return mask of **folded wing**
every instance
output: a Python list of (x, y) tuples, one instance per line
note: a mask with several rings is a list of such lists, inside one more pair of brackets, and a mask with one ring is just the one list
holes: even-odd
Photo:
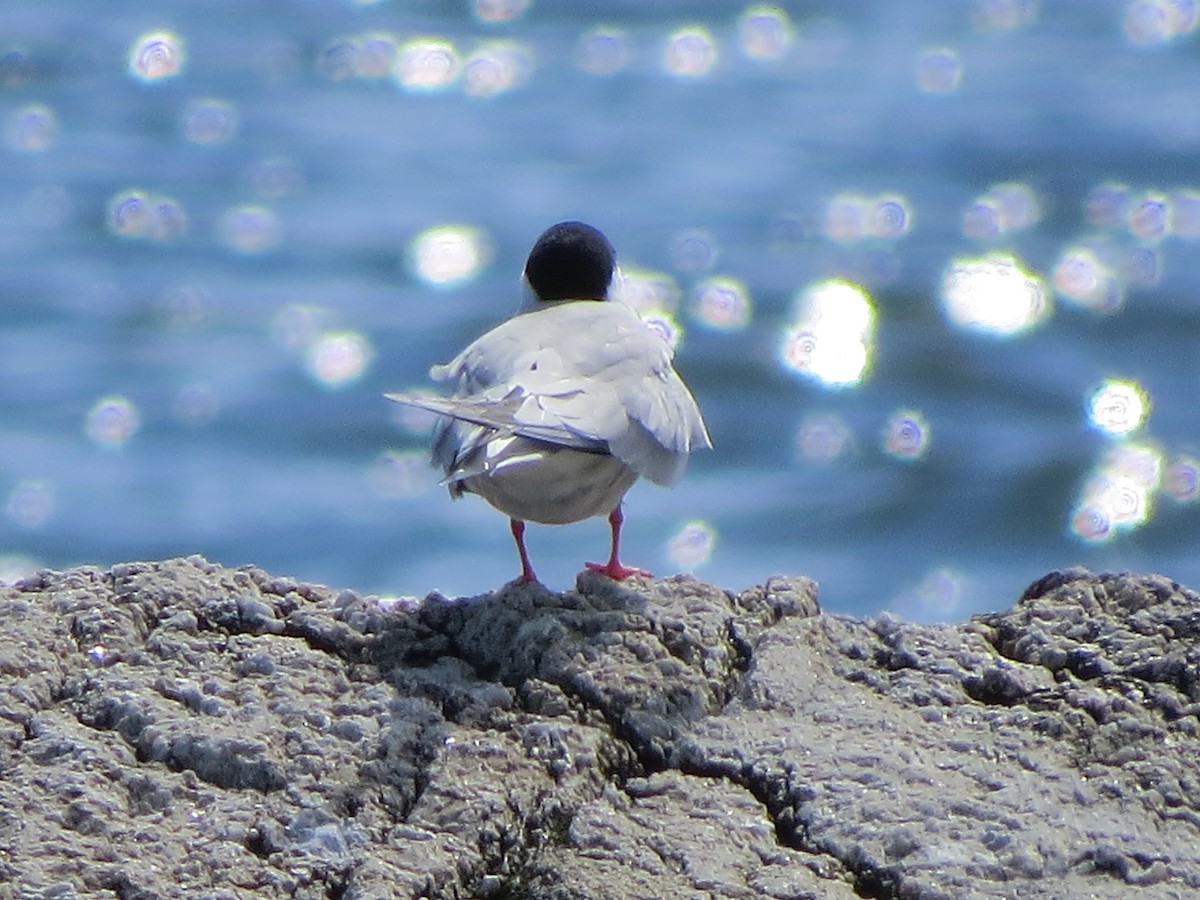
[(691, 450), (712, 445), (692, 395), (672, 368), (670, 349), (660, 337), (646, 327), (632, 310), (617, 302), (566, 302), (514, 317), (481, 337), (451, 362), (430, 371), (433, 379), (454, 382), (454, 395), (446, 398), (415, 394), (387, 394), (389, 399), (448, 417), (435, 434), (434, 458), (449, 473), (491, 437), (514, 435), (586, 452), (611, 453), (639, 474), (667, 486), (681, 476)]

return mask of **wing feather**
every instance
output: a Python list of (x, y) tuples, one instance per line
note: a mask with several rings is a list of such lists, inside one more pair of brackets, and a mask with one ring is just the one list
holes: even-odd
[[(464, 425), (439, 425), (434, 458), (450, 472), (491, 436), (515, 435), (588, 452), (609, 452), (655, 483), (673, 484), (681, 475), (691, 450), (712, 446), (694, 398), (673, 369), (671, 348), (642, 322), (635, 312), (619, 302), (566, 302), (520, 314), (480, 337), (449, 363), (431, 369), (431, 379), (453, 383), (452, 397), (432, 397), (420, 394), (387, 394), (388, 399), (439, 414)], [(454, 454), (438, 451), (437, 443), (460, 445)]]

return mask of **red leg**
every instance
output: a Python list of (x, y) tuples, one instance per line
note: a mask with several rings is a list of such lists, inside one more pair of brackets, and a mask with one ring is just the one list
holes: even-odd
[(619, 504), (612, 512), (609, 517), (612, 535), (610, 558), (606, 564), (591, 562), (585, 564), (589, 570), (600, 572), (615, 580), (622, 580), (633, 575), (651, 576), (650, 572), (634, 567), (627, 567), (621, 564), (619, 558), (619, 547), (620, 531), (623, 520), (623, 515)]
[(537, 579), (530, 562), (524, 541), (525, 522), (514, 518), (510, 520), (511, 531), (516, 543), (522, 567), (522, 573), (515, 581), (519, 584), (537, 583)]

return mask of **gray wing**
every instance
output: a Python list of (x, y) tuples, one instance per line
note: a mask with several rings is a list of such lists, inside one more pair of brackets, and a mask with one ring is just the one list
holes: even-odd
[(390, 399), (440, 414), (475, 427), (440, 426), (435, 438), (435, 460), (450, 469), (449, 456), (463, 460), (465, 447), (498, 434), (513, 434), (588, 452), (610, 452), (637, 472), (662, 485), (674, 484), (683, 472), (690, 450), (712, 446), (694, 399), (672, 367), (670, 348), (623, 303), (586, 301), (565, 303), (516, 316), (481, 337), (445, 366), (433, 367), (431, 378), (455, 383), (455, 394), (448, 399), (409, 394), (388, 394)]
[(645, 376), (637, 386), (629, 385), (622, 393), (630, 424), (621, 433), (609, 439), (611, 452), (641, 474), (660, 485), (672, 485), (682, 476), (691, 450), (711, 447), (711, 441), (699, 410), (690, 392), (673, 369)]
[(608, 395), (616, 414), (592, 418), (597, 434), (606, 440), (612, 453), (643, 476), (660, 485), (672, 485), (682, 476), (691, 450), (711, 447), (711, 442), (695, 400), (672, 366), (672, 350), (660, 336), (649, 329), (632, 309), (620, 303), (573, 304), (571, 330), (588, 336), (586, 340), (564, 341), (565, 367), (586, 377), (589, 396)]
[(602, 441), (576, 433), (561, 425), (548, 421), (522, 421), (522, 408), (528, 405), (529, 397), (515, 389), (498, 401), (482, 397), (439, 397), (421, 394), (399, 393), (384, 394), (387, 399), (506, 435), (516, 435), (589, 452), (607, 452), (607, 445)]

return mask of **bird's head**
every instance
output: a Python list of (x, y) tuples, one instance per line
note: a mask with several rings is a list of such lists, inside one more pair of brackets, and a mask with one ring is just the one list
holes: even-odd
[(552, 226), (542, 233), (531, 250), (524, 269), (524, 281), (528, 292), (524, 308), (531, 309), (549, 303), (578, 300), (607, 300), (617, 269), (614, 248), (602, 232), (580, 221), (565, 221)]

